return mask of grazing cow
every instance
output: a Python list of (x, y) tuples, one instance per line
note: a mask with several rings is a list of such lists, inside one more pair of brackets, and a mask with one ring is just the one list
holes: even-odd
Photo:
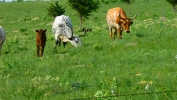
[(6, 34), (3, 28), (2, 27), (1, 25), (0, 28), (0, 56), (1, 54), (1, 49), (6, 37)]
[(58, 16), (56, 17), (52, 26), (52, 31), (54, 35), (56, 44), (55, 49), (58, 43), (60, 47), (61, 40), (62, 42), (63, 40), (64, 49), (65, 47), (65, 46), (68, 41), (75, 47), (81, 46), (81, 41), (79, 37), (80, 36), (74, 36), (73, 33), (73, 29), (72, 24), (69, 17), (64, 15), (60, 15), (62, 16)]
[[(46, 30), (39, 29), (41, 30), (36, 30), (36, 41), (37, 53), (37, 57), (42, 57), (43, 55), (45, 45), (46, 41), (46, 31), (48, 30), (44, 29)], [(40, 55), (39, 53), (40, 51)]]
[(119, 38), (122, 39), (122, 33), (123, 29), (126, 33), (130, 33), (130, 25), (134, 24), (133, 23), (133, 22), (132, 20), (136, 18), (136, 14), (133, 18), (127, 18), (127, 17), (124, 10), (121, 8), (118, 7), (108, 10), (107, 14), (107, 18), (106, 18), (109, 29), (110, 34), (110, 38), (112, 38), (112, 32), (113, 30), (111, 29), (115, 29), (114, 36), (114, 40), (115, 38), (116, 33), (117, 35), (117, 29), (119, 33)]

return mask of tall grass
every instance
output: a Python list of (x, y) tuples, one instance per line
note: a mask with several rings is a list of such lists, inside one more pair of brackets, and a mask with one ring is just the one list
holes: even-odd
[[(0, 3), (0, 23), (4, 28), (7, 34), (6, 40), (2, 50), (2, 55), (0, 55), (0, 99), (4, 100), (13, 99), (66, 99), (89, 98), (108, 96), (114, 96), (120, 94), (145, 93), (177, 90), (176, 86), (177, 82), (176, 65), (177, 61), (176, 56), (177, 42), (176, 35), (177, 28), (176, 24), (177, 22), (176, 17), (168, 3), (164, 2), (150, 0), (147, 2), (135, 2), (131, 5), (127, 5), (119, 2), (106, 4), (101, 4), (101, 8), (88, 19), (84, 21), (83, 26), (90, 28), (94, 31), (89, 33), (84, 37), (81, 38), (83, 43), (82, 47), (74, 48), (71, 44), (67, 44), (66, 48), (58, 47), (56, 51), (54, 48), (55, 44), (51, 27), (54, 19), (48, 16), (46, 9), (50, 3), (48, 2), (20, 2)], [(118, 39), (112, 40), (109, 37), (108, 29), (105, 18), (107, 10), (117, 6), (119, 6), (125, 9), (128, 17), (133, 17), (136, 13), (138, 16), (134, 21), (130, 34), (123, 33), (123, 40)], [(35, 29), (41, 29), (39, 28), (47, 29), (47, 43), (44, 51), (44, 55), (41, 59), (36, 56), (35, 35)], [(119, 99), (123, 100), (128, 99), (138, 100), (143, 99), (155, 99), (159, 100), (166, 99), (170, 99), (175, 100), (176, 96), (176, 93), (167, 92), (161, 94), (155, 93), (148, 95), (147, 94), (135, 96), (126, 96), (111, 98), (104, 98), (107, 99)], [(65, 2), (61, 2), (62, 5), (66, 6), (66, 15), (70, 16), (74, 29), (74, 34), (79, 34), (79, 19), (75, 11), (70, 8)], [(144, 88), (148, 85), (148, 88)]]

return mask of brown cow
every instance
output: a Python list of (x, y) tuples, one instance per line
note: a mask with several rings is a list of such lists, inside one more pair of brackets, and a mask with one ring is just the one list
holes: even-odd
[(127, 18), (125, 13), (123, 9), (118, 7), (108, 10), (107, 14), (107, 18), (106, 18), (108, 26), (109, 26), (110, 38), (112, 38), (112, 32), (113, 30), (111, 29), (115, 29), (114, 36), (114, 40), (115, 38), (116, 33), (117, 35), (117, 29), (119, 33), (119, 38), (122, 39), (122, 32), (124, 29), (126, 33), (130, 33), (130, 25), (134, 24), (133, 23), (132, 20), (136, 18), (136, 14), (133, 18)]
[[(46, 41), (46, 31), (48, 30), (44, 29), (46, 30), (39, 29), (41, 30), (36, 30), (37, 34), (36, 32), (36, 41), (37, 53), (37, 57), (42, 57), (43, 55), (45, 45)], [(40, 51), (40, 56), (39, 54)]]

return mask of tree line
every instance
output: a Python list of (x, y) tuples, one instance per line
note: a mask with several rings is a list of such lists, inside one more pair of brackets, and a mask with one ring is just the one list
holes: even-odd
[[(91, 14), (94, 11), (95, 12), (99, 9), (100, 5), (101, 2), (105, 2), (107, 0), (67, 0), (67, 4), (73, 9), (77, 12), (77, 14), (80, 19), (80, 31), (82, 28), (82, 24), (83, 18), (84, 18), (88, 19)], [(50, 3), (50, 7), (46, 9), (48, 10), (48, 15), (49, 15), (55, 18), (57, 16), (59, 16), (65, 13), (65, 9), (61, 4), (60, 6), (58, 1), (54, 1), (53, 3)], [(176, 8), (177, 0), (166, 0), (170, 5), (172, 5), (174, 13), (175, 11), (176, 13)], [(127, 3), (128, 5), (133, 3), (134, 0), (109, 0), (109, 2), (117, 2), (119, 1)], [(147, 1), (149, 0), (145, 0)]]

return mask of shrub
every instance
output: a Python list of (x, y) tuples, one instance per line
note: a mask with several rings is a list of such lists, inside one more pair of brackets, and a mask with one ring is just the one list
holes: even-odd
[(84, 18), (88, 19), (89, 17), (89, 16), (93, 15), (90, 13), (95, 12), (99, 9), (100, 5), (100, 2), (95, 0), (68, 0), (68, 5), (77, 12), (80, 19), (80, 31), (82, 28), (82, 24), (83, 18)]
[(98, 51), (102, 50), (102, 45), (100, 44), (96, 44), (98, 43), (94, 44), (93, 48), (94, 46), (94, 50)]
[(21, 27), (19, 31), (22, 32), (26, 32), (27, 30), (27, 28), (25, 27)]
[(48, 8), (47, 9), (48, 13), (46, 13), (50, 16), (54, 17), (55, 18), (57, 16), (59, 16), (65, 13), (65, 8), (63, 8), (63, 7), (59, 5), (58, 1), (53, 2), (55, 3), (50, 3), (50, 7)]

